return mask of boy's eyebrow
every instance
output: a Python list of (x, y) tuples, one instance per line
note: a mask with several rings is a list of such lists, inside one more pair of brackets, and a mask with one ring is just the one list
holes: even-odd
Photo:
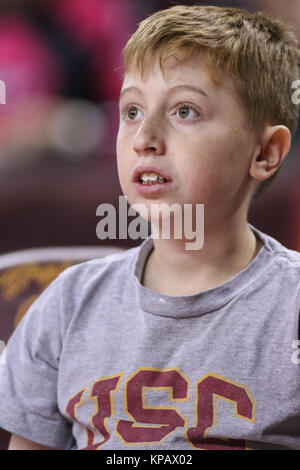
[[(197, 87), (195, 87), (191, 85), (186, 85), (182, 84), (184, 85), (177, 85), (170, 89), (170, 92), (183, 90), (185, 89), (193, 91), (202, 95), (208, 98), (210, 97), (201, 89)], [(134, 86), (130, 86), (130, 87), (125, 88), (121, 91), (120, 95), (119, 100), (127, 93), (131, 91), (136, 91), (140, 94), (142, 94), (142, 92), (138, 87)]]
[(121, 91), (120, 95), (119, 100), (127, 93), (131, 91), (136, 91), (140, 93), (141, 93), (141, 91), (138, 87), (132, 86), (125, 88)]
[(209, 98), (209, 97), (201, 88), (195, 87), (191, 85), (187, 85), (183, 84), (184, 85), (179, 85), (172, 88), (170, 91), (184, 90), (185, 89), (193, 91), (197, 93), (201, 94), (206, 97)]

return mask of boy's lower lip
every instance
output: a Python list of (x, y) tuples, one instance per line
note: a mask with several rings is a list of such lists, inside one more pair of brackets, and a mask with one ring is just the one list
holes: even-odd
[(145, 184), (139, 182), (135, 182), (134, 184), (138, 192), (142, 194), (159, 194), (169, 189), (169, 188), (172, 183), (171, 181), (163, 183)]

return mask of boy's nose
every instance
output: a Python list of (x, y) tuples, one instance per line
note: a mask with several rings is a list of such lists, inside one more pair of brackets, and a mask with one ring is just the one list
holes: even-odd
[(165, 143), (163, 135), (163, 129), (158, 124), (154, 125), (145, 120), (142, 124), (136, 134), (133, 141), (133, 149), (139, 154), (155, 154), (160, 155), (165, 152)]

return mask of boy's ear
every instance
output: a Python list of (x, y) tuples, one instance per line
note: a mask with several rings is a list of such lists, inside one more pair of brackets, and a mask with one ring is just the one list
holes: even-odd
[(259, 149), (253, 157), (250, 169), (250, 174), (254, 179), (262, 181), (267, 179), (277, 172), (283, 162), (289, 151), (291, 146), (291, 134), (288, 128), (282, 125), (276, 126), (269, 126), (263, 133), (259, 147)]

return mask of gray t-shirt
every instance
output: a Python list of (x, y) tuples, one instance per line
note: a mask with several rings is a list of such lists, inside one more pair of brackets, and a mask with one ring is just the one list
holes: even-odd
[(66, 269), (40, 296), (20, 322), (6, 347), (6, 365), (0, 365), (0, 427), (34, 441), (60, 449), (146, 449), (150, 450), (171, 449), (300, 449), (300, 363), (297, 348), (300, 300), (300, 253), (289, 250), (272, 238), (252, 228), (263, 241), (263, 246), (254, 260), (244, 270), (227, 282), (207, 291), (185, 296), (172, 296), (160, 294), (142, 286), (140, 282), (145, 261), (153, 246), (153, 240), (149, 237), (138, 247), (100, 259), (89, 261)]

